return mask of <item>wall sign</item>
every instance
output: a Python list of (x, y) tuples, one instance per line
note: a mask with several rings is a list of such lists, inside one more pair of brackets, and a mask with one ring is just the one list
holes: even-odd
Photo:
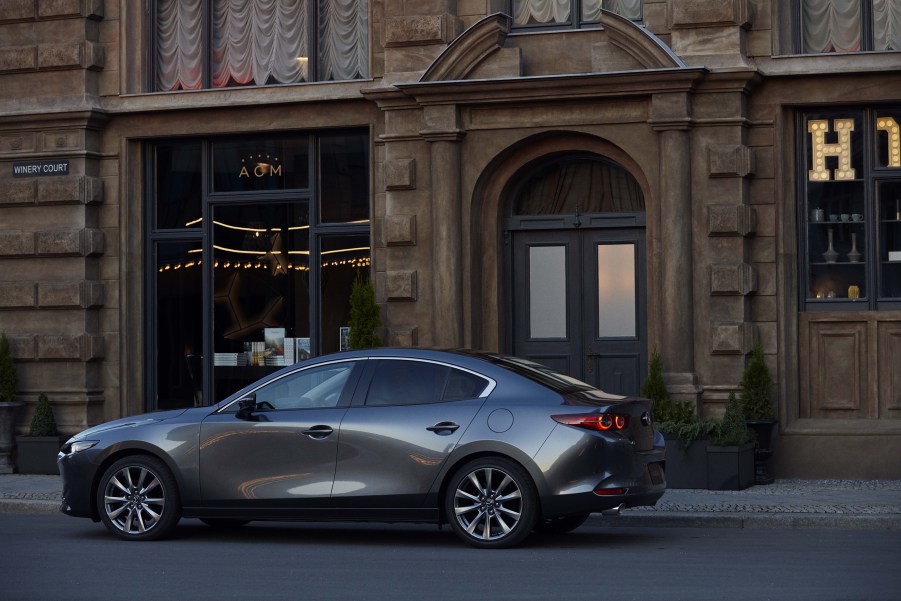
[(69, 160), (38, 160), (40, 161), (16, 162), (13, 163), (13, 177), (19, 177), (59, 176), (67, 176), (69, 173)]
[[(849, 118), (809, 120), (807, 124), (807, 130), (811, 137), (812, 164), (808, 174), (808, 181), (853, 180), (858, 176), (855, 169), (851, 166), (855, 141), (851, 134), (855, 131), (854, 119)], [(887, 157), (885, 167), (894, 168), (901, 167), (901, 128), (893, 117), (876, 117), (875, 129), (886, 134), (884, 140), (880, 138), (880, 147), (878, 151)], [(833, 171), (826, 167), (825, 159), (834, 156), (838, 161), (838, 167)], [(827, 134), (833, 138), (835, 142), (826, 142)]]

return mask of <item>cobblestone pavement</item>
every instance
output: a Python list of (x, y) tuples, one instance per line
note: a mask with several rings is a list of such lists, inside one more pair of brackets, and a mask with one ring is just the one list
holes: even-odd
[[(713, 491), (698, 489), (669, 489), (656, 506), (627, 509), (618, 517), (592, 516), (588, 524), (608, 526), (757, 527), (886, 529), (901, 529), (901, 480), (879, 481), (835, 480), (779, 480), (770, 485), (753, 487), (740, 491)], [(62, 482), (59, 476), (33, 475), (0, 475), (0, 512), (57, 514), (61, 499)]]

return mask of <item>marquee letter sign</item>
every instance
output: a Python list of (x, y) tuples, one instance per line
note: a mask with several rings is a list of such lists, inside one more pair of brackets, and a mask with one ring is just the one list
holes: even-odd
[(825, 166), (826, 157), (833, 156), (838, 158), (839, 163), (835, 173), (835, 180), (853, 180), (855, 176), (855, 171), (851, 164), (851, 133), (854, 129), (854, 119), (834, 119), (833, 126), (838, 138), (837, 143), (826, 143), (825, 136), (829, 128), (829, 120), (812, 120), (808, 122), (808, 131), (811, 135), (812, 141), (812, 168), (809, 172), (809, 181), (829, 181), (832, 173)]
[(876, 125), (878, 130), (887, 132), (888, 144), (888, 156), (887, 167), (901, 167), (901, 136), (899, 136), (899, 124), (891, 117), (878, 117)]

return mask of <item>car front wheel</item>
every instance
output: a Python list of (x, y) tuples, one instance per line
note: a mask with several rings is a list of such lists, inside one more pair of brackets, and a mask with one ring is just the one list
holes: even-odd
[(97, 503), (100, 517), (106, 527), (115, 535), (126, 540), (155, 540), (170, 534), (181, 516), (176, 483), (168, 468), (158, 459), (147, 456), (124, 457), (112, 464), (105, 472), (99, 483), (97, 494)]
[(445, 514), (455, 534), (470, 545), (483, 548), (507, 548), (521, 544), (534, 528), (538, 512), (538, 497), (534, 484), (526, 471), (515, 463), (501, 458), (482, 458), (468, 463), (455, 473), (450, 482), (445, 497)]

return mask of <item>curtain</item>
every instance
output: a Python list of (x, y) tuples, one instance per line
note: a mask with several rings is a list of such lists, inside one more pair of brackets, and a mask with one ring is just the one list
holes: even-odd
[(320, 80), (347, 80), (367, 77), (369, 56), (368, 39), (368, 0), (320, 0)]
[(605, 162), (593, 160), (583, 160), (575, 162), (559, 162), (541, 170), (526, 183), (515, 202), (513, 212), (517, 215), (567, 214), (580, 213), (628, 212), (641, 212), (645, 210), (643, 196), (635, 179), (622, 168)]
[[(807, 53), (817, 53), (861, 51), (861, 9), (860, 0), (802, 0), (802, 25), (803, 45), (802, 52)], [(897, 3), (896, 0), (882, 0), (889, 4)]]
[(156, 47), (157, 51), (156, 70), (157, 89), (165, 91), (184, 89), (198, 89), (202, 87), (203, 58), (202, 35), (203, 25), (202, 0), (158, 0), (157, 9)]
[(633, 20), (640, 20), (642, 15), (642, 0), (583, 0), (582, 5), (582, 22), (600, 22), (600, 8), (608, 10), (626, 18)]
[(570, 21), (570, 8), (571, 0), (513, 0), (513, 19), (515, 25), (558, 23), (565, 23)]
[(274, 83), (294, 83), (308, 80), (308, 48), (305, 1), (301, 0), (256, 0), (250, 3), (243, 0), (213, 0), (212, 81), (213, 87), (226, 87), (234, 83), (240, 85), (252, 84), (265, 85), (272, 79)]
[(874, 50), (901, 50), (901, 1), (895, 0), (874, 0), (873, 4), (874, 36)]

